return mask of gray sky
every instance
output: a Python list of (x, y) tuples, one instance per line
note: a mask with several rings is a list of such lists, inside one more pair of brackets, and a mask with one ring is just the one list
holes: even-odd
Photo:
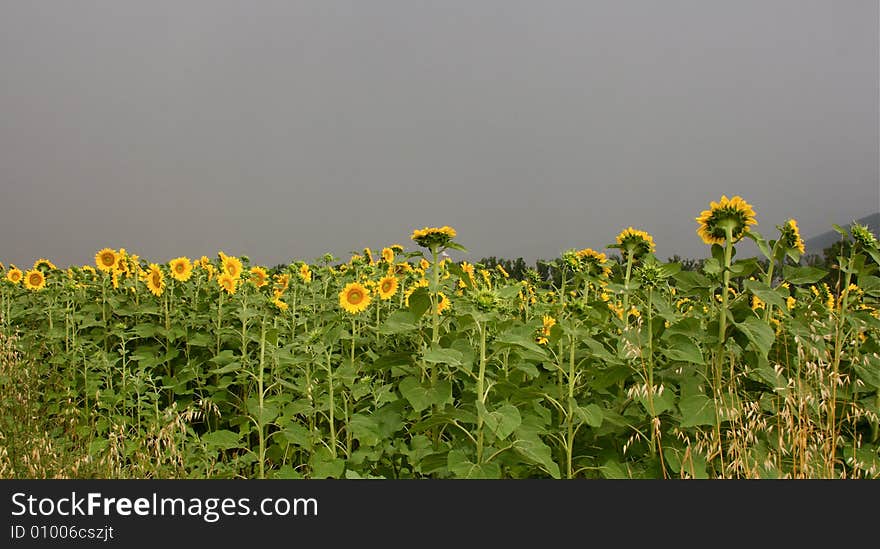
[(473, 260), (486, 256), (552, 258), (568, 247), (602, 249), (630, 224), (654, 234), (658, 256), (704, 257), (709, 251), (696, 234), (695, 217), (723, 194), (740, 195), (756, 207), (759, 233), (775, 237), (775, 226), (793, 215), (806, 238), (880, 209), (878, 2), (861, 0), (416, 1), (119, 1), (36, 2), (1, 0), (0, 11), (0, 261), (28, 265), (43, 255), (60, 265), (90, 263), (98, 248), (122, 247), (154, 261), (226, 251), (268, 265), (332, 253), (347, 258), (349, 251), (399, 242), (409, 247), (412, 228), (453, 225), (470, 254), (452, 257)]

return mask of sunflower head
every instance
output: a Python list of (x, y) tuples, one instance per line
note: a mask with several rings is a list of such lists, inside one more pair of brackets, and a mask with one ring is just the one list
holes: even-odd
[(150, 263), (148, 269), (145, 274), (144, 277), (147, 287), (152, 294), (158, 297), (161, 296), (165, 288), (165, 283), (164, 274), (159, 265), (155, 263)]
[(242, 262), (239, 258), (232, 256), (228, 256), (221, 251), (219, 253), (221, 260), (222, 271), (234, 279), (238, 279), (241, 275), (243, 270)]
[(363, 250), (363, 254), (366, 259), (367, 263), (371, 265), (375, 263), (372, 251), (369, 247), (365, 247)]
[(399, 286), (398, 280), (394, 275), (389, 275), (382, 278), (379, 282), (377, 288), (377, 292), (381, 300), (388, 300), (396, 294)]
[(287, 311), (289, 306), (286, 302), (282, 301), (278, 296), (274, 297), (272, 301), (273, 305), (281, 311)]
[(169, 263), (169, 267), (172, 278), (181, 282), (185, 282), (191, 278), (193, 270), (193, 266), (189, 258), (185, 257), (179, 257), (171, 260)]
[(384, 247), (381, 252), (382, 260), (388, 264), (393, 264), (395, 256), (395, 253), (393, 249), (389, 247)]
[(697, 233), (702, 238), (703, 242), (709, 245), (715, 244), (724, 245), (726, 238), (727, 230), (731, 230), (732, 243), (738, 242), (752, 225), (757, 225), (755, 218), (755, 213), (751, 205), (737, 195), (730, 199), (723, 194), (719, 202), (710, 202), (710, 209), (702, 212), (700, 216), (696, 218), (698, 225)]
[(7, 271), (6, 276), (6, 280), (14, 284), (19, 284), (22, 280), (24, 276), (23, 272), (19, 269), (13, 265), (10, 265), (10, 270)]
[(312, 273), (308, 264), (304, 262), (299, 268), (299, 276), (302, 281), (307, 284), (312, 281)]
[(95, 261), (96, 265), (101, 271), (109, 273), (114, 269), (118, 261), (118, 254), (115, 250), (108, 248), (103, 248), (95, 254)]
[(631, 226), (617, 234), (616, 243), (609, 246), (609, 248), (617, 248), (621, 250), (622, 254), (626, 257), (631, 255), (633, 259), (637, 259), (647, 254), (655, 252), (655, 244), (651, 235), (644, 231), (635, 229)]
[(221, 290), (225, 291), (229, 295), (235, 294), (236, 290), (237, 283), (239, 278), (233, 276), (228, 272), (224, 272), (217, 277), (217, 282)]
[(449, 298), (442, 292), (438, 292), (437, 295), (438, 302), (437, 305), (437, 310), (438, 314), (442, 314), (450, 308), (451, 304)]
[(35, 291), (42, 290), (46, 284), (46, 277), (40, 270), (32, 269), (26, 272), (24, 276), (24, 284), (27, 289)]
[(255, 266), (250, 269), (250, 277), (249, 281), (257, 288), (261, 288), (268, 285), (268, 281), (269, 277), (267, 272), (266, 272), (265, 268), (259, 266)]
[[(586, 248), (575, 252), (578, 259), (582, 270), (588, 274), (603, 278), (609, 278), (611, 271), (606, 254), (592, 250), (591, 248)], [(537, 271), (534, 271), (534, 275), (538, 275)]]
[(287, 273), (283, 273), (274, 275), (273, 291), (276, 296), (280, 296), (288, 289), (290, 281), (291, 276)]
[(353, 282), (346, 285), (339, 294), (339, 302), (341, 307), (347, 312), (353, 314), (357, 314), (365, 310), (371, 303), (370, 291), (363, 285), (357, 282)]
[(439, 228), (435, 227), (426, 227), (414, 230), (410, 238), (419, 245), (432, 250), (443, 248), (450, 244), (457, 235), (456, 231), (452, 228), (448, 226), (444, 226)]
[(57, 267), (49, 260), (45, 258), (40, 258), (34, 262), (32, 269), (35, 270), (39, 270), (45, 274), (49, 271), (56, 270)]
[(794, 219), (789, 219), (782, 225), (777, 227), (780, 231), (780, 242), (787, 250), (796, 250), (802, 254), (806, 253), (804, 243), (800, 235), (796, 220)]
[(850, 231), (854, 241), (866, 249), (878, 249), (878, 239), (869, 229), (866, 225), (862, 225), (857, 223), (853, 223), (850, 228)]

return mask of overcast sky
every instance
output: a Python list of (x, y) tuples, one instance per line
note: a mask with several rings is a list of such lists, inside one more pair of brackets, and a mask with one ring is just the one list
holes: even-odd
[(60, 265), (91, 263), (98, 248), (121, 247), (161, 263), (179, 255), (241, 254), (268, 265), (398, 243), (408, 246), (414, 227), (452, 225), (470, 254), (452, 256), (473, 261), (485, 256), (552, 258), (567, 248), (605, 249), (619, 231), (631, 225), (654, 235), (658, 256), (704, 257), (708, 251), (697, 235), (695, 217), (723, 194), (742, 196), (756, 208), (759, 233), (776, 236), (775, 225), (795, 216), (805, 238), (880, 210), (878, 2), (863, 0), (644, 0), (514, 1), (510, 0), (122, 1), (33, 2), (1, 0), (0, 9), (0, 261), (28, 265), (43, 255)]

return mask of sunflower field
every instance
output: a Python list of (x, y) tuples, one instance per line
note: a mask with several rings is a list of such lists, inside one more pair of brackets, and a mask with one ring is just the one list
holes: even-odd
[[(446, 251), (466, 251), (451, 226), (414, 229), (408, 245), (364, 250), (343, 263), (332, 256), (270, 268), (251, 264), (247, 256), (177, 257), (157, 264), (123, 249), (102, 248), (82, 267), (59, 268), (43, 257), (29, 268), (3, 264), (0, 286), (0, 478), (880, 478), (880, 253), (876, 236), (865, 226), (836, 227), (842, 240), (833, 283), (822, 282), (828, 271), (799, 264), (805, 247), (793, 218), (766, 237), (757, 232), (755, 210), (740, 197), (723, 197), (696, 218), (698, 236), (707, 246), (707, 258), (698, 272), (656, 259), (652, 235), (628, 226), (607, 247), (614, 257), (591, 248), (567, 250), (552, 262), (561, 278), (544, 281), (534, 270), (518, 281), (502, 269), (450, 260)], [(736, 259), (736, 245), (748, 237), (765, 257)]]

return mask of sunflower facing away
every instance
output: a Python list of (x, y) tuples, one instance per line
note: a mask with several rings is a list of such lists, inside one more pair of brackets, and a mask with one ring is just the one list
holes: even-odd
[(46, 279), (42, 272), (35, 269), (27, 271), (24, 277), (24, 284), (27, 289), (37, 291), (41, 290), (45, 287)]
[(576, 252), (575, 254), (581, 266), (585, 272), (592, 275), (606, 278), (610, 276), (611, 272), (608, 262), (606, 254), (592, 250), (591, 248), (586, 248)]
[(156, 296), (161, 296), (165, 288), (165, 283), (164, 274), (158, 264), (154, 263), (150, 263), (148, 270), (145, 277), (145, 280), (148, 290)]
[(101, 271), (109, 273), (113, 270), (116, 265), (118, 260), (118, 256), (117, 252), (109, 248), (104, 248), (97, 252), (95, 256), (95, 261), (96, 265)]
[(447, 297), (443, 292), (438, 292), (437, 295), (439, 300), (437, 306), (438, 314), (443, 314), (450, 306), (450, 301)]
[(788, 249), (797, 249), (801, 254), (805, 254), (805, 245), (800, 235), (798, 227), (795, 219), (789, 219), (784, 225), (776, 227), (781, 231), (780, 239), (781, 243)]
[(181, 282), (185, 282), (191, 278), (193, 270), (193, 266), (189, 258), (185, 257), (179, 257), (171, 260), (169, 263), (170, 272), (172, 277), (176, 280)]
[(608, 247), (619, 248), (625, 255), (632, 254), (632, 258), (638, 258), (648, 253), (653, 253), (655, 250), (655, 244), (651, 235), (644, 231), (638, 230), (630, 226), (616, 236), (616, 244)]
[(699, 217), (695, 218), (699, 225), (697, 232), (704, 242), (709, 245), (715, 244), (724, 245), (726, 237), (726, 227), (731, 229), (732, 243), (738, 242), (749, 229), (751, 225), (756, 225), (755, 213), (751, 206), (739, 196), (729, 199), (723, 194), (719, 202), (711, 202), (709, 210), (703, 211)]
[(224, 272), (218, 277), (217, 282), (221, 289), (227, 292), (227, 294), (231, 295), (235, 294), (238, 278), (233, 277), (232, 275), (227, 272)]
[(361, 284), (357, 282), (353, 282), (346, 285), (339, 294), (339, 298), (340, 306), (346, 311), (352, 314), (357, 314), (363, 311), (370, 305), (371, 301), (369, 290)]
[(397, 278), (389, 275), (381, 279), (378, 284), (377, 292), (381, 300), (387, 300), (394, 296), (397, 292), (399, 285)]
[(21, 270), (17, 268), (13, 265), (11, 265), (11, 269), (7, 272), (6, 277), (8, 281), (14, 284), (18, 284), (23, 279), (23, 274)]
[(439, 228), (433, 227), (426, 227), (414, 230), (410, 238), (419, 245), (429, 249), (442, 247), (450, 243), (457, 235), (455, 230), (447, 225)]

